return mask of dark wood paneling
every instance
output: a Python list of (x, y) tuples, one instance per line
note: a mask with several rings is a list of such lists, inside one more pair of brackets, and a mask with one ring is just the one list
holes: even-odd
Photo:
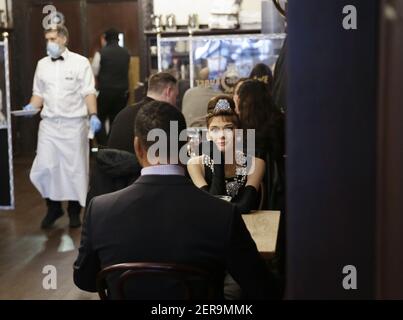
[(119, 31), (125, 33), (125, 45), (130, 51), (131, 55), (138, 56), (140, 52), (138, 42), (139, 44), (139, 33), (137, 19), (138, 12), (137, 11), (137, 2), (131, 1), (127, 1), (123, 2), (87, 3), (87, 31), (89, 36), (90, 46), (90, 54), (92, 55), (95, 48), (99, 48), (100, 43), (99, 38), (103, 32), (111, 27), (115, 27)]
[[(369, 299), (375, 297), (375, 262), (376, 166), (377, 64), (378, 0), (335, 0), (329, 1), (306, 0), (302, 1), (289, 1), (288, 26), (288, 76), (289, 82), (287, 124), (287, 298), (306, 299)], [(359, 24), (358, 30), (347, 31), (342, 28), (343, 8), (347, 5), (356, 5)], [(345, 290), (342, 285), (343, 277), (342, 269), (347, 265), (354, 265), (358, 273), (358, 290)]]
[[(32, 4), (27, 1), (13, 1), (13, 8), (14, 33), (13, 42), (15, 51), (11, 57), (14, 69), (12, 84), (15, 89), (15, 103), (12, 107), (19, 108), (27, 103), (32, 93), (32, 89), (33, 59), (31, 52), (32, 35), (30, 31), (29, 5)], [(15, 118), (13, 122), (14, 133), (13, 137), (15, 145), (15, 153), (31, 153), (35, 151), (36, 147), (36, 142), (37, 122), (32, 119), (19, 118)]]
[(140, 68), (140, 77), (141, 81), (145, 81), (148, 76), (149, 64), (149, 50), (147, 38), (145, 34), (145, 31), (150, 29), (152, 25), (151, 19), (151, 15), (153, 12), (153, 0), (139, 0), (139, 28), (141, 37), (140, 40), (140, 57), (141, 61)]

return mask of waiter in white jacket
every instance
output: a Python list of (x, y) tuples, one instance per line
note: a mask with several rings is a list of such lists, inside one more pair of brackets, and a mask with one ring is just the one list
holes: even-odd
[(85, 206), (85, 201), (88, 187), (89, 165), (89, 130), (93, 133), (99, 131), (101, 124), (97, 116), (96, 94), (94, 77), (88, 59), (67, 49), (67, 45), (69, 36), (67, 28), (63, 25), (58, 25), (53, 29), (45, 30), (48, 56), (38, 61), (33, 84), (33, 95), (29, 104), (25, 106), (23, 110), (34, 110), (42, 108), (38, 137), (37, 153), (30, 174), (30, 179), (46, 201), (48, 210), (46, 215), (42, 222), (41, 227), (45, 229), (51, 227), (57, 219), (63, 215), (62, 201), (69, 201), (67, 210), (69, 215), (71, 228), (79, 227), (81, 223), (80, 216), (81, 208)]

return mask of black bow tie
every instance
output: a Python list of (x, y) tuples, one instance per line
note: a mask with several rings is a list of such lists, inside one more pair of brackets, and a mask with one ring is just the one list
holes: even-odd
[(54, 62), (58, 60), (64, 61), (63, 60), (65, 59), (63, 58), (65, 57), (61, 56), (57, 58), (52, 58), (50, 59)]

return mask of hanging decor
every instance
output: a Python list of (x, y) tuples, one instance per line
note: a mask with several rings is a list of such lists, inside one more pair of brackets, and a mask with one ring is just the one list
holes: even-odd
[[(287, 4), (287, 1), (277, 0), (273, 0), (273, 2), (275, 6), (281, 15), (285, 17), (286, 15), (286, 10), (285, 8)], [(285, 1), (284, 9), (283, 6), (281, 4), (283, 1), (283, 4)]]

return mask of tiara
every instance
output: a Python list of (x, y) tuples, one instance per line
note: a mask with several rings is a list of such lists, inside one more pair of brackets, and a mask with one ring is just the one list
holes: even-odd
[(225, 99), (219, 99), (215, 106), (214, 111), (219, 111), (221, 110), (226, 111), (231, 110), (231, 108), (229, 102)]

